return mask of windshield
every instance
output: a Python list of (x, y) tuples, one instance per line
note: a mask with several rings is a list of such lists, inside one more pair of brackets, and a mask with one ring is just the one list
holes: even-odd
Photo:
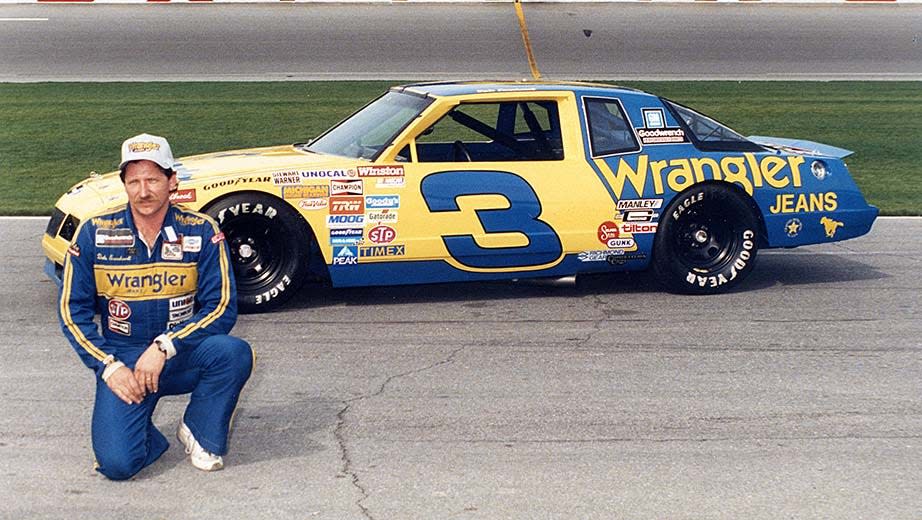
[(375, 159), (388, 144), (415, 118), (433, 101), (429, 98), (395, 91), (389, 91), (323, 134), (307, 146), (308, 151), (352, 158)]
[(685, 127), (692, 135), (698, 148), (708, 150), (749, 150), (758, 151), (763, 149), (731, 129), (708, 117), (689, 108), (663, 98), (663, 101), (679, 119), (683, 122)]

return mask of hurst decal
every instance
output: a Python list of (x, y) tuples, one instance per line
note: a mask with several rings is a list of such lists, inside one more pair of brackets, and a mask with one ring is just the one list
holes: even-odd
[(740, 185), (751, 195), (754, 189), (766, 187), (777, 189), (802, 187), (801, 167), (806, 160), (799, 156), (782, 157), (771, 155), (759, 159), (752, 153), (745, 153), (739, 156), (683, 158), (651, 161), (647, 155), (639, 155), (630, 161), (622, 157), (612, 166), (599, 158), (595, 162), (618, 199), (654, 195), (663, 195), (667, 189), (678, 192), (704, 180), (719, 180)]

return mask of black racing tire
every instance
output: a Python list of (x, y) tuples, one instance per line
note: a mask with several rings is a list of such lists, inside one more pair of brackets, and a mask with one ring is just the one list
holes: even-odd
[(763, 231), (761, 223), (749, 198), (732, 186), (724, 186), (717, 184), (702, 184), (680, 194), (666, 207), (660, 220), (654, 244), (653, 267), (658, 279), (671, 291), (686, 294), (714, 294), (728, 291), (739, 285), (753, 270)]
[(310, 228), (298, 212), (281, 199), (260, 193), (249, 192), (230, 195), (212, 203), (204, 211), (216, 220), (225, 236), (236, 282), (238, 309), (240, 313), (258, 313), (275, 309), (290, 299), (306, 280), (309, 272), (309, 260), (314, 241)]

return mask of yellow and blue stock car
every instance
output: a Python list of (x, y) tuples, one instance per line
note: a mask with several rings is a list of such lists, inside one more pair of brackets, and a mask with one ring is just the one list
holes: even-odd
[[(812, 142), (763, 137), (744, 137), (714, 120), (680, 104), (641, 91), (598, 84), (550, 82), (453, 82), (396, 86), (309, 143), (215, 153), (182, 158), (177, 168), (180, 184), (172, 200), (215, 217), (230, 244), (241, 311), (270, 310), (287, 300), (308, 278), (324, 277), (335, 286), (383, 285), (555, 276), (652, 268), (667, 288), (682, 293), (716, 293), (737, 286), (752, 269), (759, 248), (784, 248), (849, 239), (868, 232), (879, 211), (866, 202), (841, 159), (851, 152)], [(116, 172), (84, 180), (59, 200), (42, 242), (54, 277), (79, 221), (127, 201)]]

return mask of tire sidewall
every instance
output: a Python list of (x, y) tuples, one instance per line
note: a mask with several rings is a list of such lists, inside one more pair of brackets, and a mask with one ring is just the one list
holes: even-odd
[[(692, 294), (709, 294), (725, 292), (737, 286), (753, 270), (762, 233), (759, 220), (746, 198), (733, 187), (714, 184), (703, 184), (689, 189), (677, 196), (666, 208), (655, 239), (654, 266), (660, 280), (670, 289), (678, 292)], [(704, 267), (694, 265), (685, 260), (676, 234), (690, 224), (688, 219), (701, 219), (702, 213), (718, 218), (725, 231), (727, 249), (723, 258), (715, 265)]]
[(281, 199), (261, 193), (239, 193), (222, 198), (211, 205), (204, 211), (215, 219), (227, 237), (228, 247), (233, 248), (233, 241), (239, 230), (235, 226), (247, 219), (250, 223), (261, 222), (269, 229), (270, 235), (282, 239), (270, 241), (273, 252), (280, 259), (277, 271), (272, 277), (260, 282), (249, 282), (241, 279), (237, 272), (235, 254), (231, 252), (231, 261), (235, 264), (238, 310), (242, 313), (257, 313), (275, 309), (291, 298), (307, 277), (311, 239), (311, 234), (307, 225), (298, 213)]

